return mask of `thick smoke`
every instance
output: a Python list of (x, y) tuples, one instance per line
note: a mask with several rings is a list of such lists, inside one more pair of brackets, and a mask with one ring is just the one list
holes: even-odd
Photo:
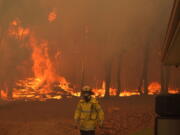
[[(0, 82), (15, 82), (16, 80), (25, 78), (33, 75), (32, 70), (32, 64), (31, 55), (32, 51), (28, 46), (28, 39), (24, 39), (23, 48), (21, 45), (22, 43), (17, 40), (8, 37), (7, 31), (11, 21), (17, 18), (20, 20), (23, 27), (29, 27), (36, 35), (40, 39), (46, 39), (49, 44), (49, 53), (53, 62), (54, 60), (54, 56), (59, 51), (60, 53), (59, 62), (56, 62), (55, 67), (57, 74), (64, 76), (73, 84), (80, 84), (82, 73), (82, 67), (84, 67), (84, 82), (94, 86), (101, 84), (101, 81), (105, 79), (106, 65), (110, 64), (112, 69), (111, 79), (112, 77), (112, 86), (116, 87), (117, 64), (120, 56), (122, 57), (121, 62), (121, 67), (122, 71), (121, 76), (123, 88), (137, 88), (142, 68), (144, 50), (145, 46), (149, 46), (150, 53), (149, 70), (149, 81), (160, 81), (160, 49), (165, 33), (172, 5), (172, 0), (120, 0), (69, 0), (20, 0), (16, 1), (12, 0), (0, 0), (0, 71)], [(48, 15), (55, 8), (58, 17), (52, 23), (48, 22)]]

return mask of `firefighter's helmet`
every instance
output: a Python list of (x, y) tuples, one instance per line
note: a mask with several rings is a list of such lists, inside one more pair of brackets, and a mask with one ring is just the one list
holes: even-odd
[(87, 95), (85, 94), (93, 95), (93, 94), (92, 90), (90, 86), (87, 85), (83, 87), (82, 90), (82, 94), (84, 94)]

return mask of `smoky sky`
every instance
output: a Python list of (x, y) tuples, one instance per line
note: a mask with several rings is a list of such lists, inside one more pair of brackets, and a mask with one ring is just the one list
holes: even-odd
[[(1, 38), (0, 50), (1, 82), (8, 81), (10, 77), (14, 80), (22, 79), (33, 75), (32, 70), (31, 49), (27, 47), (20, 47), (21, 42), (17, 41), (8, 37), (7, 30), (10, 22), (16, 18), (20, 19), (24, 27), (29, 27), (36, 35), (40, 39), (48, 40), (49, 54), (51, 59), (54, 63), (54, 56), (57, 51), (62, 52), (58, 62), (54, 65), (57, 72), (60, 76), (63, 76), (73, 84), (79, 84), (81, 79), (82, 63), (85, 67), (85, 83), (89, 84), (93, 86), (98, 85), (104, 80), (105, 72), (105, 65), (109, 63), (112, 69), (112, 73), (111, 77), (112, 81), (112, 87), (116, 87), (117, 62), (120, 54), (122, 57), (121, 67), (122, 71), (121, 75), (122, 85), (123, 88), (137, 88), (142, 70), (144, 51), (145, 46), (149, 46), (150, 55), (149, 60), (149, 69), (148, 73), (149, 82), (156, 81), (160, 81), (161, 49), (167, 26), (173, 2), (170, 0), (0, 0), (0, 40)], [(51, 23), (48, 22), (48, 14), (54, 9), (56, 9), (57, 17), (55, 21)], [(173, 68), (173, 72), (177, 72)]]

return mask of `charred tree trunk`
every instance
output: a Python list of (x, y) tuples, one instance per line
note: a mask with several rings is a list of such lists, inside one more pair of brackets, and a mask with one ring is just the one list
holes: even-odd
[(166, 66), (165, 69), (165, 73), (164, 71), (165, 77), (164, 89), (164, 93), (166, 93), (167, 95), (169, 86), (170, 75), (170, 71), (169, 67)]
[(122, 59), (122, 55), (121, 53), (118, 57), (118, 61), (117, 70), (117, 95), (118, 97), (121, 92), (121, 69)]
[(164, 67), (162, 63), (161, 66), (161, 92), (162, 94), (166, 93), (164, 90), (165, 79), (164, 74)]
[[(148, 93), (148, 71), (149, 57), (149, 46), (147, 46), (145, 47), (144, 56), (143, 67), (142, 74), (140, 82), (138, 89), (141, 95), (147, 95)], [(144, 93), (142, 90), (143, 87)]]
[(106, 63), (105, 68), (105, 97), (108, 97), (110, 92), (109, 89), (110, 91), (111, 77), (111, 70), (112, 64), (111, 59), (110, 61)]
[(168, 94), (169, 83), (170, 79), (170, 68), (167, 66), (163, 66), (162, 64), (161, 71), (161, 93), (164, 94)]
[(9, 80), (7, 84), (7, 97), (8, 99), (12, 99), (13, 97), (13, 90), (15, 81), (12, 77), (12, 80)]

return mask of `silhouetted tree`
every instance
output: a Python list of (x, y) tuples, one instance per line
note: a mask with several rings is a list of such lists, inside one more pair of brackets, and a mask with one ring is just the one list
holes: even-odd
[[(143, 63), (143, 68), (141, 77), (139, 87), (138, 85), (138, 89), (141, 95), (144, 95), (142, 94), (147, 95), (148, 93), (148, 70), (149, 56), (149, 47), (150, 46), (146, 45), (144, 51), (144, 55), (143, 60), (144, 58)], [(144, 93), (143, 91), (144, 89)]]
[(161, 66), (161, 93), (164, 94), (168, 94), (169, 85), (170, 77), (170, 67), (162, 65)]

